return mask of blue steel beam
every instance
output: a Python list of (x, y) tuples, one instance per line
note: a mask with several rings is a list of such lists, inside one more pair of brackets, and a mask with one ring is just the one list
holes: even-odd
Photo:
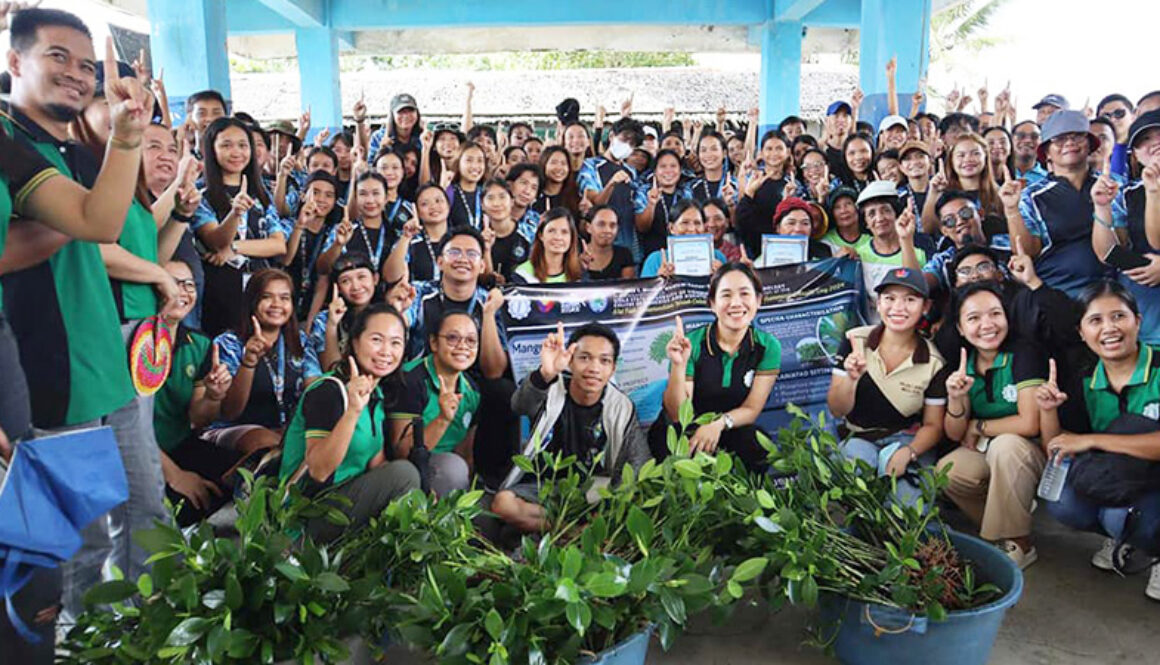
[(860, 85), (867, 96), (860, 113), (860, 118), (876, 124), (887, 112), (885, 63), (892, 57), (897, 57), (897, 88), (900, 112), (905, 115), (909, 110), (911, 96), (926, 73), (929, 62), (929, 38), (931, 9), (931, 0), (862, 0), (862, 26), (860, 32)]
[(258, 2), (283, 17), (296, 26), (304, 28), (315, 28), (324, 26), (326, 22), (326, 0), (258, 0)]
[(804, 17), (819, 7), (826, 0), (778, 0), (775, 5), (774, 19), (777, 21), (792, 22), (798, 22), (802, 21)]
[(226, 0), (150, 0), (148, 6), (154, 71), (165, 70), (170, 108), (175, 123), (184, 118), (184, 105), (186, 97), (195, 92), (207, 89), (216, 89), (229, 101), (230, 95), (229, 63), (226, 51), (227, 27)]
[(769, 21), (760, 27), (762, 56), (759, 87), (760, 129), (762, 134), (769, 129), (775, 127), (785, 116), (800, 114), (800, 92), (803, 27), (800, 22)]
[(856, 29), (860, 27), (861, 23), (862, 5), (861, 0), (827, 0), (825, 2), (806, 15), (801, 21), (806, 25), (812, 27), (818, 27)]
[(422, 2), (411, 0), (330, 0), (329, 24), (332, 28), (346, 30), (402, 29), (411, 28), (635, 24), (697, 25), (742, 25), (761, 24), (770, 17), (767, 0), (638, 0), (632, 3), (621, 0), (585, 0), (581, 2), (544, 2), (540, 0), (510, 0), (506, 2), (487, 0), (426, 0)]
[[(284, 16), (271, 9), (259, 0), (231, 0), (227, 4), (227, 17), (229, 28), (229, 33), (233, 35), (254, 34), (272, 34), (293, 32), (298, 26)], [(151, 3), (158, 0), (150, 0)]]

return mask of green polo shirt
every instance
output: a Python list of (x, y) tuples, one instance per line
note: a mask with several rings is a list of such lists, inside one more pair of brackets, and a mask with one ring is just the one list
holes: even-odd
[[(691, 344), (691, 354), (686, 370), (687, 377), (694, 378), (694, 370), (703, 352), (719, 354), (722, 367), (722, 387), (727, 388), (731, 386), (734, 369), (733, 365), (739, 352), (726, 353), (717, 344), (715, 339), (711, 340), (711, 349), (706, 344), (706, 336), (714, 327), (713, 323), (692, 331), (687, 336)], [(752, 342), (763, 347), (764, 351), (753, 370), (757, 374), (770, 374), (780, 370), (781, 352), (780, 342), (774, 337), (766, 332), (751, 326), (749, 333), (752, 337)]]
[(30, 195), (42, 184), (51, 178), (62, 174), (59, 170), (43, 158), (40, 154), (10, 140), (12, 128), (10, 122), (0, 120), (0, 131), (5, 132), (3, 150), (16, 152), (7, 156), (12, 158), (12, 163), (5, 161), (4, 168), (0, 170), (0, 255), (3, 255), (11, 217), (22, 215), (24, 205)]
[(992, 367), (981, 377), (976, 367), (977, 352), (971, 348), (968, 354), (967, 375), (975, 379), (969, 391), (972, 417), (978, 419), (996, 419), (1018, 414), (1018, 394), (1020, 390), (1044, 384), (1047, 376), (1047, 362), (1045, 356), (1037, 347), (1017, 341), (1008, 349), (999, 352)]
[(154, 430), (158, 444), (163, 451), (170, 454), (191, 434), (192, 428), (189, 418), (189, 409), (195, 387), (202, 383), (211, 368), (210, 339), (198, 331), (181, 326), (175, 333), (171, 370), (166, 382), (154, 396)]
[[(475, 426), (481, 400), (480, 394), (474, 383), (465, 372), (461, 372), (457, 386), (457, 391), (461, 396), (461, 400), (454, 416), (438, 443), (431, 449), (433, 453), (441, 453), (452, 452), (465, 438), (471, 428)], [(439, 387), (437, 383), (433, 357), (429, 355), (408, 362), (405, 366), (408, 389), (424, 394), (423, 423), (430, 423), (440, 415), (439, 398)]]
[(1141, 345), (1135, 370), (1120, 392), (1116, 393), (1108, 381), (1103, 361), (1098, 363), (1091, 377), (1084, 384), (1084, 398), (1092, 427), (1095, 432), (1105, 431), (1114, 420), (1124, 413), (1134, 414), (1160, 421), (1160, 354), (1153, 345)]
[[(8, 276), (8, 292), (5, 296), (6, 312), (21, 343), (21, 353), (29, 383), (35, 425), (44, 429), (72, 425), (104, 417), (129, 402), (135, 395), (129, 372), (126, 345), (122, 337), (116, 304), (98, 244), (72, 239), (43, 264)], [(47, 140), (37, 140), (28, 128), (13, 125), (5, 118), (5, 129), (25, 145), (32, 148), (61, 173), (76, 180), (57, 147)]]
[[(127, 251), (137, 257), (152, 263), (158, 263), (158, 229), (151, 211), (135, 199), (130, 206), (118, 244)], [(157, 300), (152, 284), (113, 280), (114, 292), (118, 295), (121, 315), (124, 320), (131, 321), (142, 319), (157, 314)]]
[[(327, 438), (347, 409), (346, 384), (331, 373), (327, 373), (309, 386), (297, 406), (285, 433), (279, 478), (284, 480), (293, 476), (304, 460), (308, 440)], [(367, 465), (376, 454), (383, 449), (390, 420), (416, 418), (422, 411), (422, 404), (412, 390), (402, 390), (396, 405), (388, 409), (383, 402), (383, 389), (381, 385), (375, 389), (370, 401), (360, 414), (345, 455), (330, 480), (334, 485), (355, 477), (367, 471)]]

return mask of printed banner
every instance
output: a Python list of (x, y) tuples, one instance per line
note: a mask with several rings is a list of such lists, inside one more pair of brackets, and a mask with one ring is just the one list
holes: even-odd
[[(548, 285), (519, 285), (505, 288), (506, 305), (503, 311), (514, 378), (519, 382), (539, 366), (539, 352), (543, 339), (562, 321), (566, 333), (590, 321), (600, 321), (616, 331), (622, 344), (614, 382), (634, 400), (642, 424), (647, 426), (658, 416), (669, 370), (665, 348), (675, 329), (675, 316), (681, 316), (687, 333), (714, 320), (707, 303), (709, 277), (691, 277), (666, 280), (660, 278), (638, 280)], [(763, 284), (763, 300), (753, 324), (777, 338), (782, 345), (782, 367), (760, 423), (771, 431), (787, 420), (783, 408), (791, 402), (812, 413), (824, 408), (835, 354), (846, 330), (862, 324), (863, 285), (860, 262), (846, 258), (837, 258), (808, 263), (757, 270)]]

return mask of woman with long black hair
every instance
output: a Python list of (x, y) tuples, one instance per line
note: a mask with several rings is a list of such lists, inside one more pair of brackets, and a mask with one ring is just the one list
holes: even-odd
[(568, 209), (575, 215), (579, 215), (580, 194), (576, 179), (576, 171), (572, 166), (571, 156), (563, 146), (553, 145), (544, 148), (540, 156), (539, 164), (544, 176), (544, 184), (532, 209), (542, 215), (552, 208), (562, 206)]
[(323, 171), (315, 171), (307, 180), (304, 188), (305, 194), (296, 211), (296, 222), (287, 244), (287, 252), (282, 258), (282, 264), (295, 280), (295, 304), (299, 317), (307, 317), (317, 280), (316, 264), (330, 232), (343, 219), (343, 209), (337, 204), (338, 192), (338, 182), (335, 177)]
[(394, 499), (421, 486), (417, 468), (406, 460), (389, 461), (383, 452), (413, 442), (412, 426), (424, 410), (419, 396), (405, 389), (403, 363), (406, 347), (407, 327), (403, 317), (389, 305), (377, 303), (360, 312), (352, 325), (349, 345), (331, 371), (308, 388), (291, 417), (287, 428), (279, 476), (284, 480), (301, 480), (311, 494), (336, 493), (350, 500), (338, 508), (351, 518), (350, 526), (335, 525), (323, 517), (309, 521), (306, 532), (321, 541), (333, 540), (349, 528), (357, 528), (379, 513)]
[(737, 179), (730, 173), (725, 138), (716, 132), (703, 131), (697, 143), (696, 154), (700, 169), (700, 176), (690, 183), (692, 197), (702, 203), (713, 198), (722, 198), (731, 206), (737, 205), (738, 187)]
[(190, 226), (205, 250), (205, 283), (202, 326), (207, 335), (215, 336), (232, 327), (243, 314), (240, 296), (247, 276), (268, 266), (271, 259), (286, 254), (291, 225), (278, 215), (269, 193), (263, 185), (258, 164), (254, 157), (251, 136), (246, 125), (233, 118), (219, 118), (209, 125), (205, 133), (204, 187), (201, 203)]

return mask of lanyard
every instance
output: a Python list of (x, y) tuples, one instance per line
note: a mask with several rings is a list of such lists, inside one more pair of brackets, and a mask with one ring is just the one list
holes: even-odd
[[(322, 233), (314, 234), (307, 229), (305, 234), (311, 234), (301, 240), (299, 246), (301, 280), (304, 285), (312, 283), (311, 277), (323, 244), (323, 237)], [(306, 247), (312, 240), (314, 243), (314, 247), (310, 252), (310, 257), (308, 262), (306, 259)]]
[(435, 252), (433, 250), (432, 245), (425, 228), (421, 228), (419, 238), (426, 248), (430, 258), (434, 280), (440, 279), (440, 271), (437, 264)]
[(378, 235), (376, 248), (372, 251), (371, 247), (371, 243), (364, 223), (360, 223), (358, 227), (368, 251), (371, 252), (371, 259), (377, 269), (380, 265), (380, 259), (383, 250), (384, 238), (386, 234), (386, 228), (385, 224), (380, 226)]
[[(717, 186), (716, 198), (721, 198), (723, 187), (728, 177), (728, 173), (723, 172), (722, 177)], [(714, 197), (710, 190), (708, 178), (703, 178), (701, 182), (707, 199)]]
[(388, 223), (389, 224), (393, 225), (396, 216), (403, 200), (402, 197), (396, 198), (396, 200), (389, 213), (384, 220), (387, 224), (384, 224), (385, 227)]
[[(662, 190), (660, 193), (659, 201), (662, 207), (666, 229), (670, 219), (670, 211), (668, 202), (665, 199), (665, 194)], [(675, 205), (677, 193), (674, 190), (673, 197), (673, 201)]]
[(472, 213), (471, 207), (468, 203), (465, 194), (460, 186), (456, 183), (455, 189), (463, 205), (468, 216), (469, 225), (478, 230), (480, 229), (481, 211), (480, 189), (478, 185), (474, 193), (475, 203), (474, 216)]
[(278, 407), (280, 422), (284, 426), (286, 418), (286, 411), (284, 401), (285, 373), (284, 338), (280, 332), (277, 344), (277, 362), (278, 368), (276, 372), (270, 361), (268, 355), (263, 357), (273, 388)]

